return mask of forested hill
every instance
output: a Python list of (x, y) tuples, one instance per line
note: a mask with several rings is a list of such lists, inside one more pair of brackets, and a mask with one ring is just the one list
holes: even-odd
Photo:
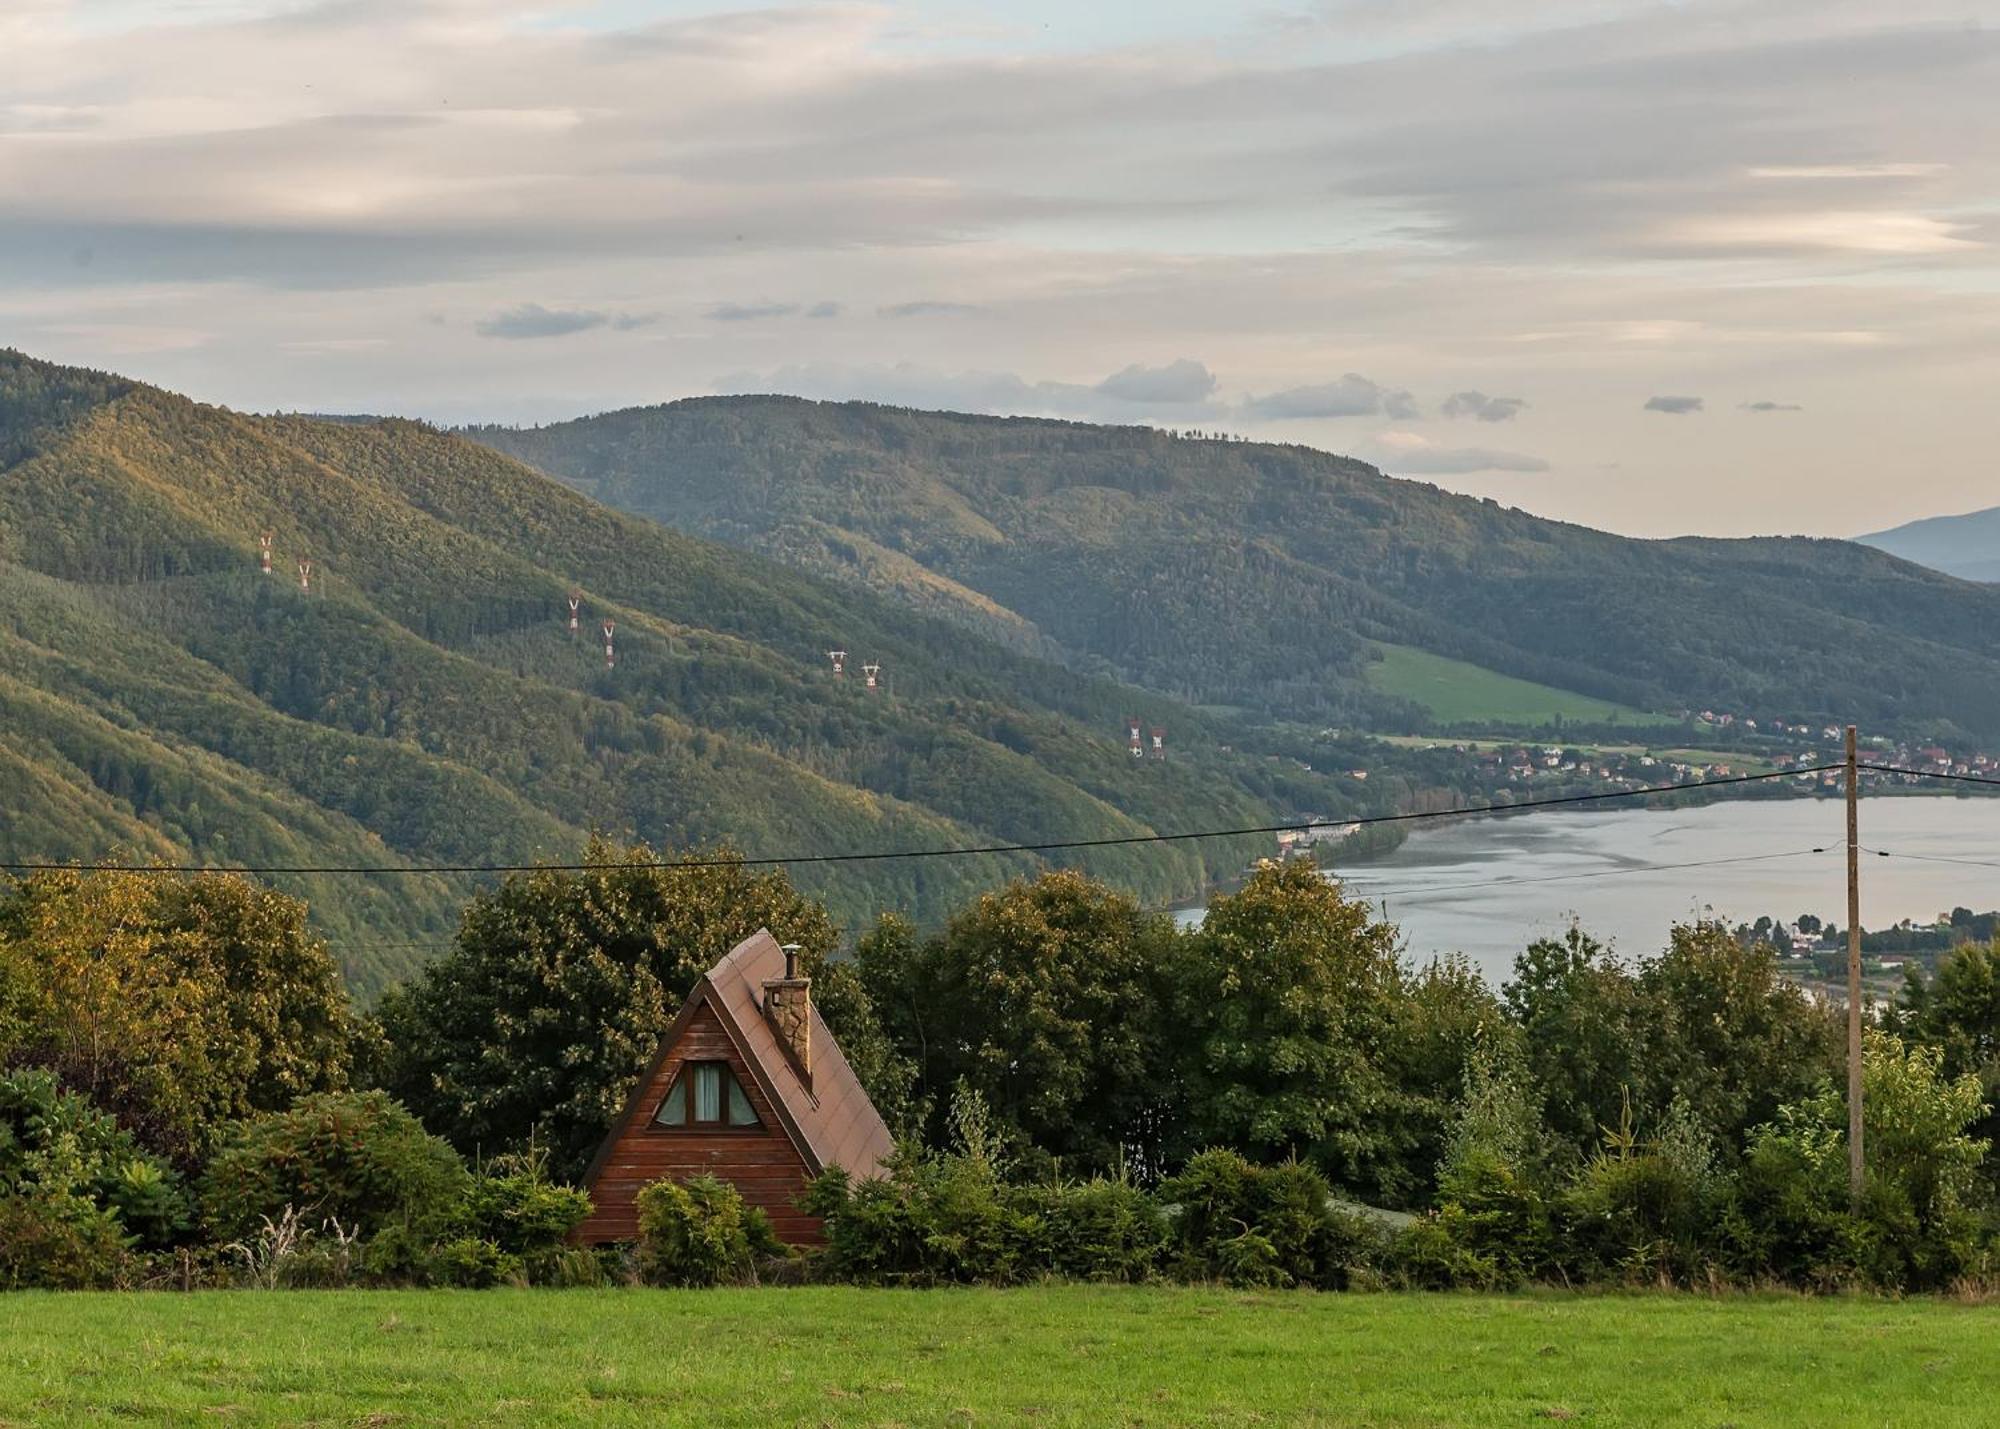
[(1185, 699), (1299, 716), (1394, 718), (1368, 701), (1361, 676), (1376, 641), (1417, 647), (1532, 680), (1647, 709), (1716, 708), (1859, 720), (1875, 730), (1957, 727), (1977, 738), (2000, 738), (2000, 595), (1847, 542), (1800, 539), (1634, 541), (1384, 476), (1365, 464), (1300, 447), (1173, 436), (1150, 429), (983, 417), (772, 397), (691, 399), (530, 430), (480, 429), (471, 434), (609, 503), (809, 569), (846, 576), (1006, 636)]
[(1858, 542), (1969, 581), (2000, 581), (2000, 506), (1961, 514), (1925, 518), (1887, 530), (1857, 537)]
[[(355, 423), (245, 416), (108, 376), (0, 354), (0, 860), (130, 856), (255, 865), (483, 864), (576, 859), (592, 830), (674, 846), (727, 840), (748, 853), (786, 855), (1100, 837), (1250, 824), (1357, 807), (1357, 788), (1256, 753), (1245, 735), (1164, 700), (1050, 664), (848, 585), (824, 581), (602, 506), (483, 446), (409, 421)], [(449, 937), (471, 882), (457, 875), (292, 878), (363, 992), (410, 968)], [(1023, 857), (798, 870), (852, 927), (888, 906), (928, 918), (1031, 863)], [(1269, 844), (1095, 850), (1080, 863), (1155, 902), (1198, 892), (1205, 869), (1232, 872)], [(1127, 757), (1124, 714), (1171, 726), (1175, 757), (1162, 765)], [(888, 690), (830, 677), (826, 650), (883, 664)], [(615, 620), (616, 669), (606, 668), (598, 627)], [(275, 573), (259, 574), (260, 532), (274, 533)], [(566, 631), (570, 589), (582, 591), (582, 633)], [(300, 591), (299, 559), (313, 561), (310, 593)]]

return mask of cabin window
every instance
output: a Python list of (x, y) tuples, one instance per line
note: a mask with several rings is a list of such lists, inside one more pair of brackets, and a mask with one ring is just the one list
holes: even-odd
[(653, 1120), (656, 1126), (680, 1129), (691, 1128), (754, 1128), (761, 1124), (740, 1081), (725, 1061), (703, 1061), (684, 1064), (665, 1094)]

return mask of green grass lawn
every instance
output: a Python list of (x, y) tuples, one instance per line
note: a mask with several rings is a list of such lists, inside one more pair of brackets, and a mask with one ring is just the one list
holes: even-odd
[(1404, 697), (1426, 707), (1438, 721), (1453, 724), (1488, 722), (1511, 725), (1551, 724), (1558, 717), (1574, 723), (1653, 725), (1672, 723), (1671, 718), (1508, 676), (1462, 661), (1403, 646), (1384, 644), (1377, 647), (1384, 657), (1365, 666), (1368, 684), (1382, 693)]
[(1068, 1286), (1007, 1291), (871, 1291), (828, 1288), (701, 1292), (254, 1292), (0, 1296), (0, 1423), (38, 1424), (133, 1420), (183, 1423), (494, 1424), (1097, 1424), (1266, 1423), (1512, 1425), (1573, 1420), (1610, 1424), (1983, 1424), (2000, 1409), (2000, 1310), (1933, 1301), (1767, 1298), (1347, 1295)]

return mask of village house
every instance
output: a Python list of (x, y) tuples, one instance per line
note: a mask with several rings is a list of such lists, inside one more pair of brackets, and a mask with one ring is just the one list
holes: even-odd
[(595, 1207), (573, 1236), (584, 1245), (637, 1240), (636, 1197), (647, 1183), (708, 1173), (734, 1184), (748, 1204), (764, 1209), (779, 1237), (794, 1244), (818, 1241), (821, 1224), (794, 1205), (807, 1183), (828, 1167), (841, 1167), (858, 1179), (877, 1175), (892, 1149), (891, 1136), (811, 1000), (811, 980), (797, 969), (796, 954), (762, 929), (719, 961), (693, 988), (585, 1174), (584, 1185)]

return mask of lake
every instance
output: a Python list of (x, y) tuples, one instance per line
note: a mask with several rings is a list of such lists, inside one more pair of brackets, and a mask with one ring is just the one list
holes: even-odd
[[(1376, 903), (1403, 931), (1408, 955), (1419, 963), (1439, 954), (1463, 952), (1496, 987), (1525, 943), (1579, 921), (1591, 934), (1629, 956), (1660, 949), (1672, 924), (1708, 915), (1734, 922), (1811, 913), (1845, 926), (1844, 804), (1835, 798), (1719, 802), (1698, 808), (1562, 810), (1421, 826), (1391, 855), (1333, 870), (1350, 892)], [(1865, 851), (1862, 867), (1862, 925), (1879, 928), (1909, 917), (1928, 919), (1959, 904), (1980, 912), (2000, 907), (2000, 798), (1870, 797), (1860, 807), (1860, 841)], [(1202, 909), (1183, 911), (1182, 921), (1199, 921)]]

